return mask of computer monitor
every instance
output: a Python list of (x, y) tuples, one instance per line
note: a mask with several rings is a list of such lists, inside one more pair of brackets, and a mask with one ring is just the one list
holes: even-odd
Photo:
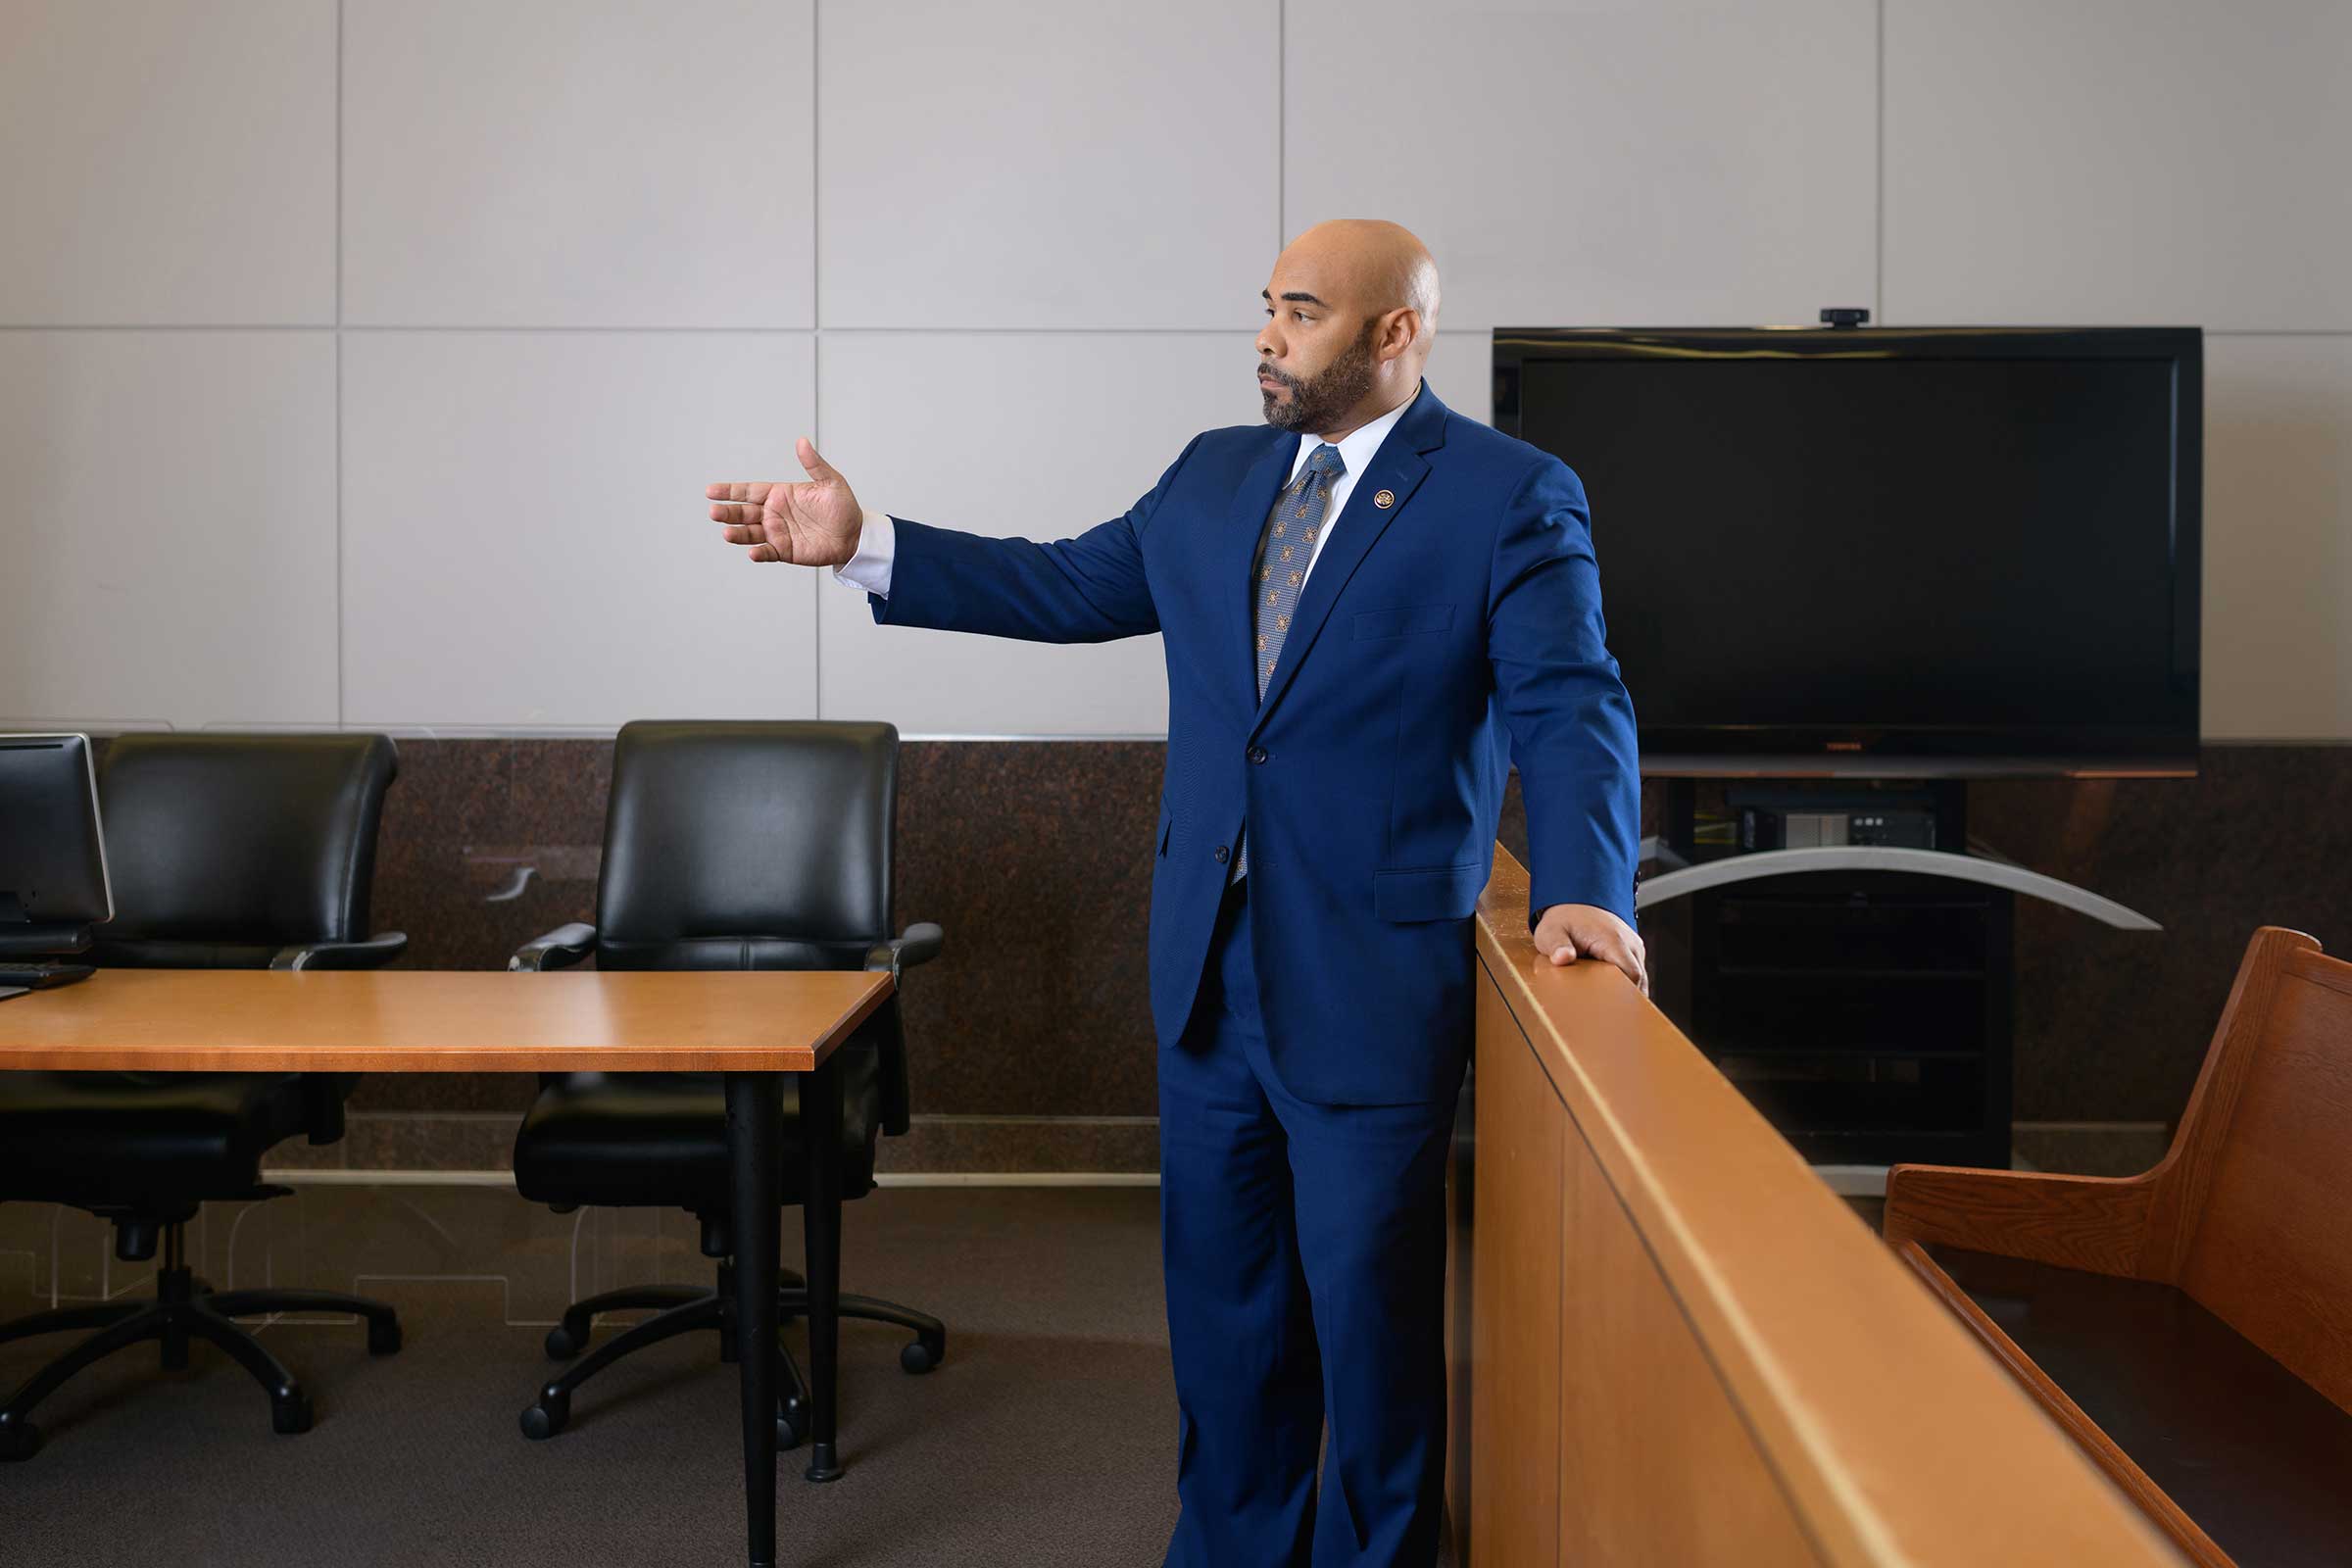
[(72, 953), (87, 945), (90, 927), (112, 919), (113, 909), (89, 740), (81, 734), (0, 735), (0, 956)]

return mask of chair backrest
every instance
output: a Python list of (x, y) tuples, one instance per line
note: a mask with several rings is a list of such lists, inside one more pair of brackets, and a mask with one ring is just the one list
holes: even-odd
[[(897, 731), (888, 723), (810, 721), (638, 721), (623, 727), (616, 741), (598, 895), (597, 963), (614, 969), (839, 969), (859, 967), (872, 946), (893, 937)], [(845, 1116), (897, 1136), (908, 1130), (910, 1094), (900, 1005), (895, 995), (862, 1025), (845, 1052)]]
[(102, 964), (188, 967), (266, 967), (277, 950), (298, 944), (356, 940), (366, 936), (383, 798), (398, 769), (392, 740), (376, 734), (125, 734), (109, 745), (97, 776), (117, 916), (98, 931), (92, 957)]
[(2166, 1165), (2176, 1232), (2173, 1282), (2335, 1403), (2352, 1411), (2352, 964), (2324, 955), (2312, 937), (2267, 926), (2251, 942)]
[(598, 965), (613, 969), (856, 968), (873, 944), (891, 937), (897, 734), (887, 723), (662, 721), (629, 723), (616, 739), (598, 896)]

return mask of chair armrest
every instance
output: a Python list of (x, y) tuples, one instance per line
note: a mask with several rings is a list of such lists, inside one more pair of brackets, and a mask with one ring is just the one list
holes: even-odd
[(380, 932), (360, 941), (319, 943), (285, 947), (273, 955), (270, 967), (274, 970), (350, 970), (377, 968), (402, 955), (408, 944), (408, 937), (402, 932)]
[(908, 927), (901, 937), (876, 946), (869, 951), (864, 966), (867, 971), (887, 971), (896, 977), (902, 969), (924, 962), (938, 956), (944, 945), (944, 932), (937, 923), (920, 922)]
[(892, 993), (863, 1028), (878, 1050), (881, 1074), (880, 1131), (889, 1136), (904, 1136), (910, 1128), (910, 1099), (899, 986), (903, 969), (937, 956), (944, 944), (943, 930), (936, 923), (922, 922), (907, 927), (901, 936), (869, 948), (863, 967), (868, 972), (888, 972), (894, 984)]
[(2164, 1261), (2148, 1256), (2153, 1206), (2158, 1188), (2153, 1174), (2128, 1178), (2105, 1178), (1900, 1163), (1889, 1170), (1882, 1233), (1887, 1244), (1938, 1245), (2127, 1278), (2163, 1278)]
[(539, 937), (516, 951), (508, 966), (511, 971), (533, 972), (563, 968), (580, 962), (593, 952), (597, 936), (596, 926), (573, 921)]

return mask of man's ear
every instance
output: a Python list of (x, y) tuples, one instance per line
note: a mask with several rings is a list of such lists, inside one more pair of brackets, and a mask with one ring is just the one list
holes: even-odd
[(1421, 333), (1421, 321), (1418, 312), (1408, 306), (1396, 309), (1382, 317), (1375, 350), (1376, 358), (1384, 362), (1397, 358), (1409, 350)]

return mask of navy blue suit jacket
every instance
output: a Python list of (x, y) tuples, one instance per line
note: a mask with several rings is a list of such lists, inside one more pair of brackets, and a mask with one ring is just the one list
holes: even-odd
[(1162, 632), (1169, 687), (1169, 735), (1151, 910), (1149, 979), (1161, 1046), (1175, 1045), (1192, 1009), (1236, 838), (1246, 820), (1261, 1014), (1275, 1070), (1293, 1095), (1322, 1104), (1450, 1100), (1457, 1089), (1474, 1020), (1472, 913), (1489, 876), (1508, 764), (1517, 763), (1528, 817), (1533, 918), (1553, 903), (1592, 904), (1634, 920), (1640, 779), (1633, 709), (1605, 641), (1598, 574), (1581, 481), (1559, 460), (1448, 411), (1425, 384), (1358, 480), (1310, 572), (1262, 704), (1255, 688), (1250, 575), (1258, 536), (1298, 453), (1298, 436), (1262, 425), (1200, 434), (1133, 510), (1075, 538), (1051, 543), (988, 538), (899, 520), (890, 596), (869, 600), (878, 621), (1060, 643)]

